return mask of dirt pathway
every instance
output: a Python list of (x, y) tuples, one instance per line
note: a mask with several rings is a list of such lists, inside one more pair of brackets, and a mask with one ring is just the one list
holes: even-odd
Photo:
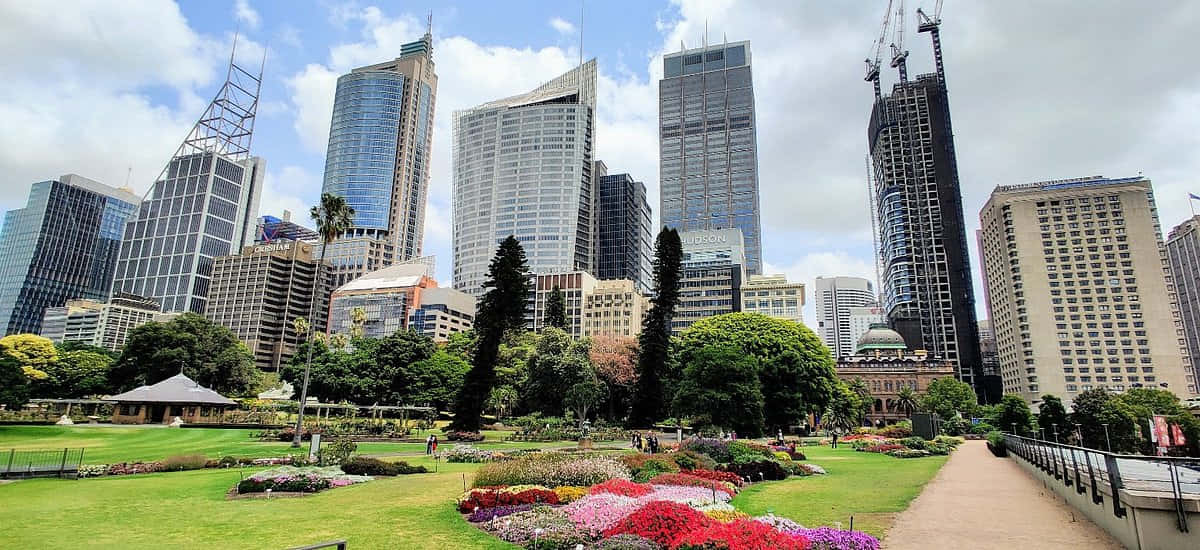
[(984, 441), (968, 441), (955, 452), (938, 474), (904, 512), (900, 513), (882, 544), (883, 548), (894, 550), (939, 548), (1006, 549), (1064, 548), (1097, 549), (1121, 549), (1121, 545), (1069, 505), (1060, 500), (1011, 460), (992, 457)]

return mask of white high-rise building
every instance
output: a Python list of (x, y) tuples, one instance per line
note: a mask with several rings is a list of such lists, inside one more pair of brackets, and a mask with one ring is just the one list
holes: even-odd
[(877, 302), (875, 291), (871, 282), (866, 279), (857, 277), (817, 277), (815, 283), (814, 299), (815, 303), (816, 329), (822, 341), (831, 351), (836, 358), (853, 354), (858, 337), (852, 332), (851, 317), (851, 308), (876, 306)]
[(477, 297), (481, 296), (488, 266), (500, 241), (513, 234), (525, 249), (530, 270), (538, 274), (565, 273), (575, 271), (594, 271), (596, 236), (593, 148), (596, 78), (596, 63), (593, 59), (527, 93), (491, 102), (455, 113), (453, 145), (454, 187), (453, 236), (454, 258), (453, 287)]
[(877, 306), (849, 307), (848, 315), (850, 331), (849, 334), (850, 340), (856, 346), (860, 339), (870, 330), (873, 325), (886, 324), (886, 320), (883, 309)]

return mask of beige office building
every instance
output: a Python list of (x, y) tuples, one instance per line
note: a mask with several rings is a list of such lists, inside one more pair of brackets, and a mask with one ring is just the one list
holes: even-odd
[(526, 310), (526, 324), (529, 329), (540, 332), (545, 326), (546, 305), (556, 285), (564, 295), (567, 326), (566, 332), (576, 338), (583, 336), (582, 314), (585, 297), (593, 291), (597, 283), (594, 277), (585, 271), (575, 271), (574, 272), (540, 275), (533, 276), (533, 289)]
[(419, 304), (408, 311), (408, 328), (431, 338), (436, 342), (446, 342), (451, 334), (471, 330), (476, 312), (476, 301), (474, 297), (466, 293), (447, 287), (423, 288), (419, 294)]
[(741, 296), (741, 312), (760, 313), (771, 317), (803, 323), (803, 308), (805, 301), (804, 284), (799, 282), (790, 283), (784, 275), (750, 275), (747, 281), (743, 283), (740, 290)]
[(41, 335), (56, 343), (69, 342), (79, 342), (102, 347), (118, 353), (123, 349), (132, 330), (148, 322), (170, 320), (171, 316), (161, 318), (159, 302), (153, 299), (118, 292), (107, 303), (84, 299), (68, 301), (66, 306), (47, 308), (44, 314)]
[(637, 291), (635, 283), (630, 279), (597, 281), (592, 292), (585, 296), (583, 311), (582, 328), (583, 336), (599, 335), (636, 337), (640, 334), (642, 322), (650, 307), (649, 299)]
[(321, 263), (320, 282), (314, 314), (310, 314), (317, 275), (317, 264), (313, 255), (315, 245), (302, 241), (279, 241), (271, 243), (243, 247), (241, 254), (219, 257), (214, 260), (212, 280), (205, 317), (231, 330), (253, 353), (257, 367), (274, 371), (288, 362), (305, 336), (296, 332), (294, 325), (295, 318), (305, 318), (313, 322), (313, 333), (324, 331), (328, 296), (332, 274), (328, 263)]
[(1118, 392), (1137, 387), (1166, 389), (1184, 397), (1194, 392), (1186, 346), (1150, 181), (1142, 177), (1110, 179), (1094, 177), (997, 187), (980, 213), (985, 281), (990, 299), (990, 318), (997, 347), (1004, 392), (1017, 394), (1037, 406), (1043, 393), (1061, 396), (1069, 407), (1077, 393), (1098, 387)]

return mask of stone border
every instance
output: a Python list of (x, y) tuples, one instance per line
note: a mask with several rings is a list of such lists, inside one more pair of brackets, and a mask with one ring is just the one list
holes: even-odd
[(226, 496), (226, 500), (262, 499), (267, 500), (277, 498), (299, 498), (312, 496), (319, 493), (289, 492), (272, 492), (268, 494), (267, 492), (258, 492), (241, 494), (237, 492), (236, 486), (227, 491)]

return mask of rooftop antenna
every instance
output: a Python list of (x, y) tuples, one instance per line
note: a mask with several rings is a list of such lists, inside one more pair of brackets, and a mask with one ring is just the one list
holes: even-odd
[(125, 188), (129, 188), (130, 183), (131, 179), (132, 166), (131, 165), (127, 167), (127, 178), (125, 184)]
[(583, 66), (583, 49), (584, 27), (584, 1), (582, 0), (580, 2), (580, 22), (579, 45), (579, 66)]
[(708, 21), (706, 17), (705, 24), (704, 32), (703, 45), (704, 49), (707, 49), (708, 44), (707, 40), (708, 36)]

